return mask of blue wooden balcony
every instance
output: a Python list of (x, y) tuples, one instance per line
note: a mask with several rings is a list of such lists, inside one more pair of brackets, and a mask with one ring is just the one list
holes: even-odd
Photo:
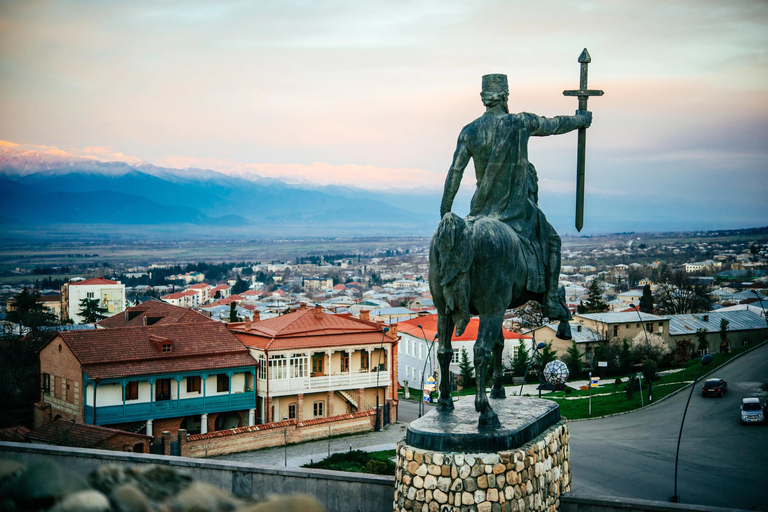
[[(96, 424), (100, 425), (139, 421), (150, 419), (167, 418), (250, 409), (256, 408), (256, 396), (254, 392), (246, 392), (208, 396), (204, 397), (133, 403), (128, 402), (124, 405), (100, 406), (96, 407)], [(84, 423), (93, 424), (94, 416), (94, 407), (87, 404), (84, 408)]]

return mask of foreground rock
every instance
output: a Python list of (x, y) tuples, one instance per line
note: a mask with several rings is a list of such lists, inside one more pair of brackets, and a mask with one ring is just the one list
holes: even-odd
[(139, 468), (114, 465), (105, 465), (89, 474), (87, 482), (49, 461), (42, 461), (27, 465), (12, 460), (0, 459), (0, 512), (233, 512), (324, 512), (324, 508), (313, 498), (304, 495), (238, 498), (205, 482), (197, 481), (182, 473), (162, 466), (150, 466)]

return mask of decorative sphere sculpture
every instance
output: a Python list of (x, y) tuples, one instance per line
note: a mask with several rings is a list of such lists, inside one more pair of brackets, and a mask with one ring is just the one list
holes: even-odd
[(543, 373), (545, 380), (556, 388), (565, 384), (569, 376), (569, 371), (567, 365), (561, 361), (555, 360), (548, 363), (545, 367)]

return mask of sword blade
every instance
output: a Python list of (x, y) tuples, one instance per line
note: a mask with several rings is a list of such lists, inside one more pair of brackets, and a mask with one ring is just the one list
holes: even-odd
[(575, 227), (579, 233), (584, 225), (584, 203), (585, 181), (585, 163), (586, 141), (586, 128), (579, 128), (578, 133), (577, 164), (576, 197)]

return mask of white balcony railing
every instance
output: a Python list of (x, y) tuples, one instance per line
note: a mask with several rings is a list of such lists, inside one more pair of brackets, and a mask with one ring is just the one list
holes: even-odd
[[(296, 378), (276, 379), (270, 379), (269, 384), (270, 394), (290, 391), (291, 392), (299, 392), (307, 390), (353, 389), (369, 387), (375, 387), (377, 383), (377, 372), (347, 372), (329, 376), (323, 376)], [(389, 372), (383, 369), (378, 376), (378, 382), (379, 386), (388, 386)], [(257, 384), (260, 390), (265, 388), (266, 384), (265, 380), (259, 379)]]

